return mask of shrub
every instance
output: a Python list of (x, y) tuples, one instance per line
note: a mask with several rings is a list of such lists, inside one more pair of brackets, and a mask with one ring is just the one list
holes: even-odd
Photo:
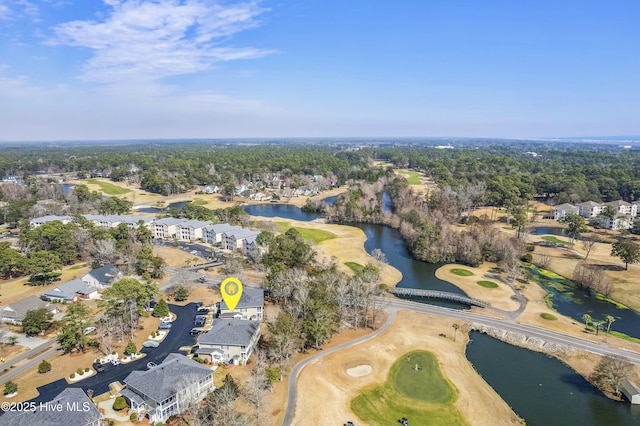
[(131, 341), (129, 341), (125, 348), (124, 354), (128, 355), (136, 354), (137, 350), (135, 343)]
[(69, 379), (74, 379), (76, 374), (75, 373), (71, 373), (69, 377), (71, 378)]
[(186, 287), (182, 286), (179, 286), (175, 291), (174, 295), (174, 299), (177, 301), (186, 301), (189, 295), (189, 291)]
[(131, 421), (136, 421), (138, 416), (136, 412), (134, 411), (132, 412), (131, 413), (129, 417)]
[(115, 399), (115, 400), (113, 404), (113, 410), (118, 411), (119, 411), (129, 407), (124, 397), (120, 396)]
[(156, 332), (154, 331), (151, 332), (151, 337), (154, 338), (156, 337)]
[(520, 258), (521, 261), (531, 263), (533, 258), (532, 253), (529, 252), (525, 254)]
[(78, 375), (82, 375), (84, 371), (82, 368), (78, 367), (76, 371), (76, 372)]
[(167, 303), (164, 299), (160, 299), (155, 305), (153, 309), (153, 316), (161, 318), (165, 317), (169, 315), (169, 308)]
[(38, 369), (38, 373), (43, 374), (48, 372), (51, 371), (52, 366), (51, 365), (48, 361), (44, 360), (39, 364)]
[(87, 372), (91, 371), (90, 370), (90, 368), (89, 367), (85, 367), (84, 371)]
[(13, 381), (9, 381), (5, 383), (5, 386), (3, 392), (4, 395), (8, 395), (11, 394), (16, 393), (18, 389), (18, 385), (14, 382)]

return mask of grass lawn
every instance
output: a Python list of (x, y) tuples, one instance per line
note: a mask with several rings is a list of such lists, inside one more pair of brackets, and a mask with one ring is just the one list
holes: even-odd
[(546, 320), (551, 320), (549, 321), (557, 320), (557, 317), (551, 314), (547, 313), (542, 313), (541, 312), (540, 317)]
[(483, 287), (488, 288), (497, 288), (498, 286), (498, 284), (494, 282), (490, 281), (483, 280), (479, 281), (478, 280), (477, 284)]
[(473, 274), (474, 273), (470, 271), (465, 269), (455, 268), (456, 269), (451, 269), (451, 271), (450, 272), (456, 275), (461, 276), (472, 276)]
[(409, 185), (417, 185), (421, 184), (421, 182), (420, 177), (418, 173), (414, 171), (399, 171), (397, 172), (405, 176)]
[[(337, 235), (331, 232), (319, 229), (306, 228), (302, 227), (292, 227), (297, 230), (305, 240), (311, 241), (317, 244), (323, 241), (332, 239), (337, 238)], [(275, 222), (276, 226), (278, 227), (279, 231), (283, 233), (292, 228), (288, 222)]]
[(203, 199), (196, 199), (191, 202), (194, 206), (204, 206), (208, 204), (208, 201), (207, 201)]
[(356, 262), (345, 262), (344, 264), (349, 268), (356, 274), (360, 273), (364, 268), (364, 266)]
[(108, 195), (122, 195), (131, 192), (131, 190), (126, 188), (121, 187), (108, 182), (100, 181), (96, 179), (90, 179), (86, 183), (93, 184), (99, 186), (102, 192)]
[(362, 393), (351, 401), (351, 409), (365, 424), (382, 425), (389, 425), (396, 424), (400, 418), (406, 417), (410, 424), (457, 425), (466, 424), (454, 405), (459, 393), (442, 374), (437, 360), (432, 353), (424, 351), (413, 351), (402, 356), (391, 368), (387, 381), (382, 384), (365, 388)]
[(542, 239), (543, 240), (557, 244), (565, 246), (567, 246), (569, 243), (566, 241), (561, 240), (554, 236), (543, 236)]

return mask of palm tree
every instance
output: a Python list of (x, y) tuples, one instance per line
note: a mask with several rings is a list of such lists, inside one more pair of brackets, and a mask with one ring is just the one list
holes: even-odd
[(592, 323), (592, 317), (588, 314), (584, 314), (582, 317), (582, 318), (585, 323), (585, 329), (589, 330), (588, 329), (588, 325), (591, 321)]
[(459, 328), (460, 327), (459, 324), (455, 323), (451, 326), (454, 328), (454, 341), (456, 341), (456, 337), (457, 331)]
[(603, 328), (602, 327), (605, 322), (606, 321), (594, 321), (593, 324), (596, 331), (596, 335), (600, 334), (599, 333), (599, 330)]
[(605, 319), (605, 320), (607, 324), (607, 334), (611, 333), (610, 332), (610, 328), (612, 324), (615, 320), (615, 317), (611, 316), (612, 315), (607, 315)]

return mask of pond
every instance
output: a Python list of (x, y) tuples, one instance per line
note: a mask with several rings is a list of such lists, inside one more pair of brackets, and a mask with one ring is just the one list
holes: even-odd
[(470, 334), (471, 341), (466, 350), (467, 357), (478, 372), (487, 382), (512, 408), (529, 425), (597, 426), (604, 425), (628, 426), (640, 424), (640, 407), (611, 400), (604, 396), (600, 391), (571, 369), (558, 360), (547, 355), (511, 345), (477, 332)]
[(620, 332), (640, 339), (640, 314), (632, 310), (604, 300), (600, 300), (593, 291), (580, 287), (573, 282), (563, 277), (539, 273), (538, 269), (534, 267), (530, 270), (538, 283), (548, 292), (553, 309), (563, 315), (571, 317), (579, 323), (583, 323), (582, 316), (587, 313), (596, 321), (604, 320), (607, 315), (613, 316), (617, 320), (611, 325), (611, 330)]
[(539, 226), (534, 228), (529, 232), (533, 235), (539, 236), (542, 235), (566, 236), (566, 232), (564, 228), (560, 227), (543, 226)]

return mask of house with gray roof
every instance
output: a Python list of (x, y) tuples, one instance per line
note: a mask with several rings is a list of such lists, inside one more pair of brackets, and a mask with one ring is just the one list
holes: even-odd
[(207, 226), (211, 225), (210, 221), (189, 220), (177, 224), (176, 229), (176, 235), (178, 239), (185, 241), (191, 241), (199, 239), (203, 239), (203, 229)]
[(185, 221), (184, 219), (172, 218), (163, 218), (155, 221), (151, 229), (152, 229), (155, 238), (172, 238), (176, 237), (177, 225)]
[(47, 299), (56, 302), (65, 302), (72, 303), (80, 300), (95, 299), (100, 298), (96, 287), (92, 286), (80, 279), (74, 279), (65, 283), (49, 289), (41, 294), (41, 298)]
[(123, 275), (119, 269), (113, 264), (108, 264), (92, 270), (83, 276), (81, 279), (88, 284), (96, 288), (101, 289), (108, 287), (123, 277)]
[(44, 308), (48, 309), (52, 314), (59, 312), (56, 306), (50, 302), (45, 301), (34, 295), (33, 295), (4, 306), (0, 310), (0, 318), (2, 322), (17, 325), (21, 325), (24, 317), (28, 311)]
[(203, 399), (211, 391), (215, 389), (213, 382), (213, 374), (215, 370), (190, 359), (181, 354), (171, 352), (162, 363), (145, 371), (133, 371), (123, 380), (127, 387), (119, 392), (128, 402), (133, 410), (146, 415), (151, 422), (163, 422), (172, 415), (180, 414), (193, 403)]
[(68, 216), (47, 215), (42, 217), (36, 218), (30, 220), (30, 225), (33, 229), (48, 222), (57, 221), (61, 221), (64, 225), (70, 222), (72, 218)]
[(222, 362), (238, 364), (240, 363), (245, 364), (251, 355), (260, 337), (260, 324), (258, 321), (242, 320), (219, 320), (214, 322), (213, 327), (206, 333), (199, 336), (198, 343), (199, 346), (196, 352), (198, 357), (206, 359), (213, 363)]
[(556, 220), (560, 220), (564, 218), (567, 214), (579, 214), (579, 208), (576, 206), (571, 204), (565, 203), (566, 204), (561, 204), (556, 206), (554, 210), (554, 219)]
[(103, 416), (81, 388), (66, 388), (51, 401), (39, 403), (35, 403), (35, 409), (31, 410), (26, 409), (22, 410), (6, 411), (0, 418), (0, 426), (57, 426), (61, 425), (70, 426), (101, 426)]
[(224, 233), (234, 230), (238, 230), (243, 229), (238, 226), (234, 226), (227, 223), (217, 224), (207, 226), (203, 229), (204, 237), (205, 242), (210, 244), (219, 245), (223, 242), (224, 237)]
[(224, 300), (219, 303), (218, 316), (223, 319), (237, 319), (257, 321), (262, 321), (263, 317), (264, 303), (264, 290), (261, 288), (251, 288), (244, 286), (241, 297), (233, 311), (230, 310)]
[(224, 248), (231, 250), (238, 250), (243, 252), (247, 250), (247, 246), (246, 242), (248, 238), (253, 237), (257, 237), (260, 233), (260, 231), (254, 231), (247, 229), (243, 228), (239, 230), (234, 230), (228, 231), (224, 233), (225, 240), (224, 241)]

